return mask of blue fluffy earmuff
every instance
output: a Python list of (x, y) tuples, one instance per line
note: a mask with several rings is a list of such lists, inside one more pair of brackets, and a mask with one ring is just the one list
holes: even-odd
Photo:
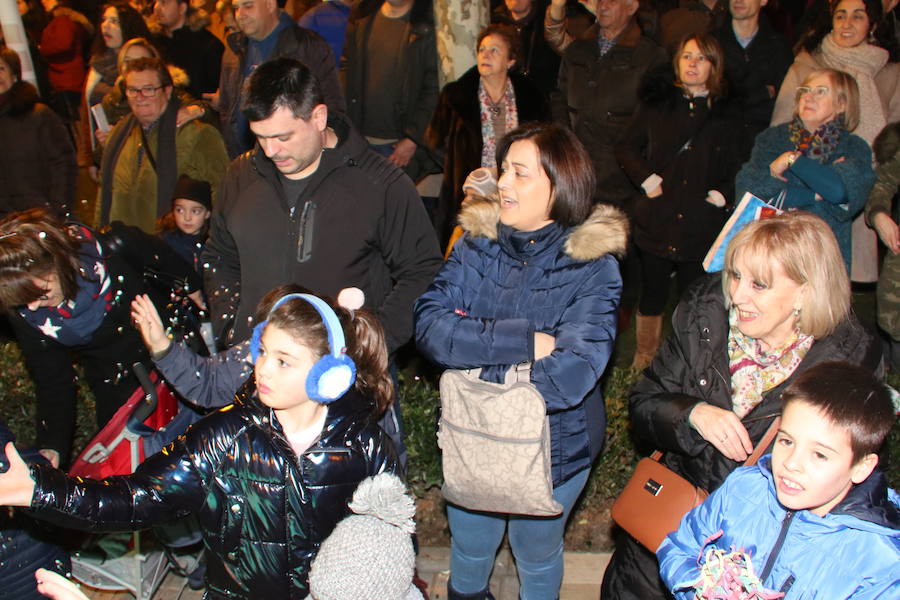
[[(321, 317), (328, 333), (329, 353), (322, 357), (312, 366), (306, 380), (306, 389), (308, 397), (316, 402), (325, 403), (333, 402), (345, 394), (355, 382), (356, 374), (356, 366), (352, 359), (347, 355), (344, 334), (338, 317), (329, 305), (318, 297), (308, 294), (293, 293), (282, 297), (270, 308), (269, 315), (285, 302), (295, 298), (303, 299), (314, 307)], [(254, 327), (250, 342), (250, 354), (255, 365), (259, 355), (262, 332), (268, 323), (268, 318)]]

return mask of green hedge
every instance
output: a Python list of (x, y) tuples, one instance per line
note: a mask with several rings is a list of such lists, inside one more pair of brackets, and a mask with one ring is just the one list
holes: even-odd
[[(627, 415), (627, 395), (639, 375), (628, 368), (614, 367), (604, 384), (608, 420), (606, 448), (594, 467), (583, 502), (587, 504), (604, 504), (616, 496), (630, 476), (637, 459)], [(408, 479), (414, 492), (420, 496), (432, 487), (441, 485), (440, 456), (435, 433), (437, 428), (439, 400), (434, 377), (410, 375), (408, 370), (401, 377), (401, 394), (409, 457)], [(34, 386), (24, 367), (21, 355), (16, 345), (10, 342), (0, 345), (0, 418), (5, 421), (23, 443), (30, 443), (34, 438)], [(93, 431), (93, 400), (89, 391), (82, 386), (79, 393), (78, 430), (75, 442), (77, 449), (85, 445)], [(894, 488), (900, 487), (900, 426), (895, 423), (888, 442), (889, 468), (889, 480)], [(900, 375), (890, 375), (888, 382), (900, 390)]]

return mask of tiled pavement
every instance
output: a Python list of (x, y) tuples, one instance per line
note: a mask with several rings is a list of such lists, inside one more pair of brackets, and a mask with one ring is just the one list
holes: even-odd
[[(609, 559), (609, 553), (580, 553), (566, 552), (565, 557), (565, 575), (561, 593), (561, 600), (598, 600), (600, 581)], [(443, 547), (423, 547), (417, 560), (420, 577), (428, 583), (428, 590), (431, 600), (446, 600), (449, 559), (449, 548)], [(518, 596), (518, 582), (513, 562), (509, 550), (503, 549), (498, 556), (491, 581), (491, 589), (497, 600), (516, 600)], [(203, 591), (196, 591), (185, 588), (183, 579), (170, 573), (163, 582), (154, 598), (158, 600), (200, 600)], [(126, 600), (133, 597), (127, 593), (98, 592), (84, 588), (86, 593), (94, 600)]]

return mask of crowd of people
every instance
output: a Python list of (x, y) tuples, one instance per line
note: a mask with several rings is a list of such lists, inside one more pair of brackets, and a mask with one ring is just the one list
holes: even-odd
[[(19, 0), (31, 60), (0, 44), (0, 301), (35, 385), (37, 436), (26, 464), (11, 443), (0, 466), (0, 505), (31, 507), (31, 515), (62, 527), (100, 532), (138, 529), (194, 515), (204, 544), (206, 598), (419, 598), (406, 566), (389, 593), (385, 576), (355, 588), (350, 558), (315, 561), (348, 520), (370, 514), (405, 540), (414, 529), (409, 516), (366, 511), (373, 485), (405, 507), (403, 490), (384, 478), (403, 473), (407, 460), (397, 379), (397, 351), (408, 344), (441, 369), (476, 370), (481, 381), (500, 384), (521, 364), (546, 406), (552, 495), (562, 512), (544, 518), (447, 504), (451, 541), (450, 600), (487, 600), (495, 555), (507, 532), (524, 599), (553, 600), (561, 594), (565, 527), (607, 437), (602, 381), (619, 334), (635, 327), (634, 367), (642, 372), (628, 402), (631, 425), (639, 447), (664, 451), (663, 465), (712, 496), (656, 549), (619, 530), (600, 593), (607, 599), (703, 598), (704, 552), (752, 550), (760, 586), (789, 598), (890, 598), (900, 593), (900, 498), (887, 486), (879, 452), (897, 413), (881, 378), (900, 367), (900, 214), (894, 202), (900, 187), (900, 22), (896, 0), (809, 0), (796, 6), (774, 0), (492, 0), (489, 25), (476, 36), (470, 68), (441, 88), (433, 0), (329, 0), (301, 12), (279, 0), (222, 0), (213, 8), (190, 0)], [(72, 460), (78, 363), (96, 399), (96, 426), (102, 428), (139, 385), (128, 366), (144, 362), (172, 386), (199, 421), (130, 476), (98, 481), (64, 475)], [(778, 206), (780, 214), (748, 224), (729, 241), (722, 272), (705, 273), (704, 258), (734, 209), (747, 194)], [(851, 309), (851, 287), (877, 282), (877, 324), (860, 321)], [(63, 599), (78, 593), (42, 570), (25, 588)], [(94, 180), (97, 198), (73, 217), (79, 173)], [(770, 454), (754, 466), (741, 467), (773, 426), (778, 431)], [(674, 284), (677, 303), (667, 340), (662, 326)], [(38, 86), (24, 80), (22, 64), (34, 64)], [(442, 173), (439, 191), (425, 184)]]

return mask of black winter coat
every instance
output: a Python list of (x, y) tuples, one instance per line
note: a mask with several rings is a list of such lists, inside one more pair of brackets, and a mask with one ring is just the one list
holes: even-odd
[(627, 126), (638, 104), (638, 90), (644, 74), (653, 68), (668, 61), (665, 51), (642, 34), (636, 22), (632, 21), (620, 35), (614, 47), (604, 57), (600, 56), (598, 43), (599, 27), (595, 24), (579, 39), (572, 42), (564, 51), (559, 76), (559, 89), (551, 99), (554, 119), (570, 127), (587, 149), (595, 166), (597, 177), (596, 199), (623, 207), (633, 195), (633, 186), (618, 164), (614, 154), (614, 146)]
[[(785, 76), (793, 61), (793, 54), (786, 38), (774, 29), (765, 15), (760, 13), (758, 31), (747, 47), (742, 47), (736, 38), (730, 21), (713, 32), (723, 49), (728, 96), (725, 109), (728, 115), (737, 119), (736, 126), (740, 127), (741, 163), (749, 158), (756, 135), (768, 127), (775, 104), (775, 98)], [(775, 91), (771, 95), (768, 86)]]
[(308, 595), (308, 568), (320, 545), (349, 511), (347, 506), (360, 480), (379, 473), (400, 471), (391, 441), (371, 418), (375, 406), (353, 389), (331, 405), (319, 440), (299, 457), (294, 453), (272, 411), (255, 398), (255, 385), (251, 379), (237, 393), (234, 404), (206, 417), (162, 451), (144, 461), (133, 475), (99, 480), (69, 478), (61, 471), (33, 466), (35, 485), (32, 508), (37, 517), (68, 527), (91, 531), (133, 531), (194, 513), (200, 523), (207, 552), (206, 599), (256, 600), (260, 598), (300, 600)]
[[(649, 73), (641, 88), (641, 102), (622, 138), (615, 148), (616, 158), (634, 186), (634, 241), (642, 250), (667, 259), (681, 262), (702, 260), (727, 218), (727, 211), (706, 201), (708, 190), (716, 190), (722, 193), (729, 205), (733, 202), (734, 177), (739, 167), (733, 125), (724, 115), (717, 101), (708, 102), (706, 98), (686, 98), (679, 87), (675, 86), (671, 67)], [(662, 196), (648, 198), (640, 186), (653, 173), (662, 177)]]
[[(456, 217), (463, 199), (462, 185), (470, 173), (481, 166), (483, 142), (478, 94), (480, 75), (476, 67), (472, 67), (456, 81), (447, 84), (442, 91), (426, 136), (428, 144), (437, 151), (444, 154), (443, 168), (444, 176), (439, 202), (434, 219), (441, 243), (445, 244), (456, 221)], [(509, 74), (515, 95), (518, 120), (520, 124), (530, 121), (548, 121), (550, 117), (549, 105), (543, 95), (529, 78), (514, 71)]]
[[(296, 25), (286, 13), (281, 13), (279, 18), (290, 22), (289, 26), (279, 32), (274, 51), (270, 59), (286, 57), (302, 61), (317, 79), (329, 111), (343, 112), (346, 108), (333, 55), (327, 42), (315, 32)], [(222, 57), (217, 108), (221, 122), (221, 130), (230, 159), (235, 158), (253, 147), (250, 134), (242, 129), (244, 122), (239, 117), (241, 88), (244, 81), (243, 73), (246, 63), (248, 44), (248, 37), (238, 30), (226, 38), (225, 51)]]
[(198, 273), (162, 240), (135, 227), (114, 222), (106, 232), (97, 235), (113, 289), (112, 306), (87, 344), (71, 347), (61, 344), (29, 324), (14, 310), (7, 314), (23, 353), (28, 371), (35, 383), (37, 400), (36, 423), (37, 429), (36, 446), (60, 451), (62, 465), (67, 465), (75, 424), (77, 380), (70, 353), (75, 353), (84, 369), (87, 381), (96, 398), (98, 426), (102, 426), (140, 385), (130, 369), (134, 361), (152, 365), (139, 333), (131, 323), (130, 306), (135, 295), (149, 293), (160, 310), (170, 301), (168, 292), (147, 283), (144, 275), (148, 268), (188, 282), (191, 290), (200, 289), (202, 282)]
[[(437, 45), (430, 0), (418, 0), (412, 9), (406, 31), (406, 42), (397, 64), (397, 81), (399, 102), (395, 108), (394, 122), (398, 124), (403, 135), (422, 147), (425, 130), (437, 103), (439, 91)], [(366, 70), (369, 39), (375, 16), (371, 15), (348, 24), (342, 62), (342, 71), (348, 116), (358, 129), (362, 129), (364, 96), (366, 84)]]
[(77, 171), (75, 152), (70, 135), (60, 117), (47, 106), (39, 102), (37, 90), (28, 82), (18, 81), (4, 94), (0, 94), (0, 189), (0, 218), (10, 213), (37, 207), (48, 209), (60, 216), (64, 215), (74, 200)]
[[(629, 403), (630, 418), (638, 441), (648, 449), (659, 449), (665, 452), (663, 460), (668, 467), (694, 484), (711, 492), (718, 488), (729, 474), (742, 464), (726, 458), (687, 424), (689, 414), (696, 404), (704, 402), (723, 409), (732, 409), (727, 343), (729, 328), (720, 274), (711, 274), (702, 278), (686, 292), (672, 317), (673, 331), (632, 391)], [(741, 419), (754, 445), (762, 438), (772, 421), (781, 411), (781, 393), (800, 373), (821, 362), (836, 360), (849, 361), (881, 374), (881, 346), (877, 336), (851, 315), (829, 336), (816, 340), (799, 366), (787, 380), (767, 393), (762, 401)], [(620, 599), (649, 600), (669, 597), (657, 579), (658, 566), (654, 556), (626, 535), (617, 541), (616, 551), (604, 577), (603, 596)]]
[(491, 13), (491, 24), (504, 24), (512, 26), (519, 32), (521, 54), (517, 60), (517, 69), (530, 78), (544, 96), (548, 97), (556, 89), (560, 64), (560, 56), (548, 43), (544, 34), (544, 16), (549, 5), (548, 0), (533, 0), (529, 15), (520, 21), (516, 20), (504, 2), (500, 3)]
[(432, 227), (414, 186), (402, 171), (369, 149), (366, 142), (342, 115), (330, 115), (328, 124), (338, 136), (338, 146), (324, 149), (317, 171), (309, 177), (300, 198), (287, 198), (276, 166), (257, 148), (234, 161), (228, 168), (212, 216), (209, 236), (202, 257), (213, 322), (219, 340), (229, 345), (250, 338), (251, 320), (259, 300), (273, 287), (294, 282), (319, 294), (335, 297), (344, 287), (358, 287), (365, 293), (366, 307), (375, 312), (384, 327), (388, 349), (392, 352), (412, 336), (412, 303), (426, 289), (442, 262)]
[(153, 38), (168, 63), (181, 68), (187, 73), (189, 80), (186, 88), (192, 97), (200, 98), (203, 93), (214, 93), (218, 90), (221, 64), (224, 51), (224, 44), (206, 28), (207, 19), (197, 11), (191, 11), (184, 25), (173, 32), (171, 36), (161, 32)]

